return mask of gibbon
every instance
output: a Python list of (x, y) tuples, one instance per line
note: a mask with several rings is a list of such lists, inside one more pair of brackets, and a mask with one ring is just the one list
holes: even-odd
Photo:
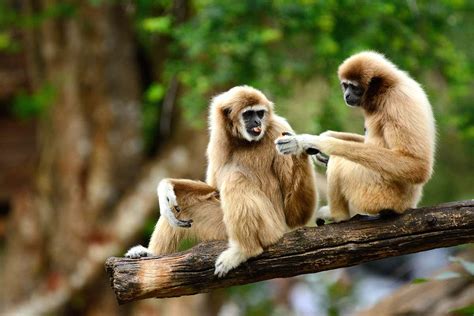
[(400, 70), (382, 55), (375, 52), (368, 51), (356, 54), (350, 57), (341, 64), (338, 70), (345, 101), (349, 107), (360, 107), (364, 113), (366, 136), (342, 132), (326, 131), (318, 136), (306, 135), (287, 136), (277, 139), (276, 144), (278, 150), (284, 154), (297, 154), (309, 150), (322, 152), (330, 156), (327, 168), (328, 194), (328, 206), (321, 207), (317, 212), (316, 218), (337, 221), (347, 220), (356, 214), (375, 215), (383, 210), (402, 213), (409, 208), (415, 208), (421, 197), (423, 185), (430, 179), (433, 167), (435, 144), (435, 123), (431, 106), (422, 87), (405, 72)]
[(221, 277), (244, 261), (263, 252), (264, 248), (276, 243), (285, 233), (291, 229), (305, 225), (314, 213), (316, 201), (315, 176), (309, 157), (306, 153), (294, 156), (282, 156), (275, 150), (274, 141), (280, 136), (293, 131), (286, 120), (273, 113), (273, 104), (259, 91), (248, 86), (237, 86), (214, 98), (211, 103), (209, 123), (210, 131), (210, 139), (207, 150), (208, 164), (206, 182), (177, 179), (165, 179), (160, 182), (157, 189), (161, 214), (151, 238), (148, 249), (141, 246), (132, 247), (125, 256), (134, 258), (175, 252), (182, 238), (194, 238), (198, 240), (229, 240), (228, 248), (220, 254), (215, 265), (215, 274)]

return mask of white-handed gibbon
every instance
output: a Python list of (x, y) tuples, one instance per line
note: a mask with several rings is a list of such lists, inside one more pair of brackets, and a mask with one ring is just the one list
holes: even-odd
[(141, 246), (134, 246), (125, 255), (132, 258), (175, 252), (182, 238), (195, 238), (199, 240), (229, 240), (228, 248), (220, 254), (215, 265), (215, 274), (220, 277), (249, 258), (262, 253), (263, 249), (277, 242), (289, 230), (306, 224), (313, 214), (316, 202), (315, 175), (308, 155), (304, 153), (294, 156), (280, 156), (275, 149), (274, 142), (278, 137), (292, 131), (286, 120), (273, 113), (273, 105), (259, 90), (246, 86), (239, 86), (217, 96), (212, 100), (209, 119), (210, 139), (207, 150), (208, 164), (206, 182), (177, 179), (163, 179), (157, 189), (161, 214), (151, 238), (148, 249)]
[(327, 131), (317, 136), (307, 135), (285, 136), (276, 141), (277, 149), (284, 154), (298, 154), (305, 151), (320, 151), (330, 156), (327, 168), (328, 194), (328, 205), (317, 210), (317, 218), (338, 221), (346, 220), (355, 214), (374, 215), (385, 209), (401, 213), (416, 206), (421, 197), (423, 185), (430, 179), (433, 167), (435, 144), (435, 123), (431, 106), (422, 87), (405, 72), (400, 70), (391, 62), (379, 53), (367, 51), (356, 54), (350, 57), (341, 64), (338, 70), (345, 101), (349, 107), (360, 107), (364, 114), (366, 131), (365, 136), (355, 134)]

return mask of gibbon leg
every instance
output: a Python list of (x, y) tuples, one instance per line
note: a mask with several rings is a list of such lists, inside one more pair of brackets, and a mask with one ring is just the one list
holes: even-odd
[(227, 238), (224, 224), (222, 211), (216, 190), (203, 182), (180, 179), (163, 179), (158, 186), (158, 191), (161, 215), (152, 234), (148, 248), (141, 246), (135, 246), (128, 251), (125, 256), (135, 258), (172, 253), (176, 251), (181, 241), (185, 238), (192, 238), (200, 241), (207, 240), (224, 240)]
[(222, 186), (222, 193), (221, 195), (224, 213), (224, 221), (229, 239), (229, 248), (221, 253), (216, 262), (214, 274), (220, 277), (224, 276), (229, 271), (248, 259), (248, 258), (256, 256), (263, 252), (263, 248), (275, 243), (282, 237), (286, 230), (286, 223), (283, 211), (277, 212), (270, 201), (257, 185), (250, 181), (240, 172), (234, 172), (229, 175)]
[[(328, 205), (321, 207), (317, 212), (317, 222), (323, 224), (318, 219), (326, 220), (328, 219), (337, 222), (348, 220), (350, 216), (347, 200), (345, 198), (342, 194), (339, 182), (340, 180), (338, 174), (331, 174), (332, 168), (332, 164), (328, 170)], [(335, 160), (334, 163), (338, 163)]]
[(339, 185), (329, 185), (328, 190), (328, 204), (332, 220), (336, 222), (344, 221), (350, 219), (350, 214), (347, 201), (341, 193)]
[(186, 228), (172, 227), (168, 221), (165, 217), (161, 216), (157, 222), (149, 242), (148, 249), (149, 252), (154, 255), (160, 255), (172, 253), (176, 251), (181, 241), (186, 237), (188, 233)]

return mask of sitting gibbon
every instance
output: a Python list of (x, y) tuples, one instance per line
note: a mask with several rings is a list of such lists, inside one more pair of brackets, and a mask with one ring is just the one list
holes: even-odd
[(275, 150), (274, 141), (286, 132), (293, 132), (285, 119), (273, 113), (273, 105), (259, 90), (246, 86), (238, 86), (212, 99), (209, 118), (210, 138), (207, 150), (208, 164), (206, 182), (177, 179), (165, 179), (160, 182), (157, 189), (161, 214), (151, 238), (148, 248), (137, 246), (130, 249), (125, 256), (134, 258), (175, 252), (181, 240), (189, 237), (201, 240), (229, 240), (228, 247), (218, 258), (215, 265), (215, 274), (220, 277), (246, 260), (263, 252), (264, 248), (275, 243), (289, 230), (306, 224), (313, 214), (316, 202), (315, 175), (308, 155), (304, 153), (294, 156), (282, 156)]
[(435, 125), (431, 106), (422, 87), (405, 72), (400, 70), (382, 55), (374, 52), (362, 52), (350, 57), (341, 64), (338, 70), (345, 101), (349, 107), (360, 107), (364, 114), (366, 135), (327, 131), (317, 136), (307, 135), (285, 136), (276, 141), (277, 150), (285, 154), (298, 154), (310, 150), (314, 152), (320, 151), (330, 156), (327, 168), (328, 194), (328, 205), (318, 210), (317, 217), (337, 221), (346, 220), (356, 214), (376, 215), (382, 210), (390, 210), (400, 214), (409, 208), (415, 208), (421, 197), (423, 185), (430, 179), (433, 167), (435, 143)]

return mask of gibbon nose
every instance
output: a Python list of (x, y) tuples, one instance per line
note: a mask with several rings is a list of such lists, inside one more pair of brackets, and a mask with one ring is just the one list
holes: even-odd
[(256, 119), (257, 120), (253, 120), (255, 121), (253, 122), (255, 126), (261, 126), (261, 121)]

